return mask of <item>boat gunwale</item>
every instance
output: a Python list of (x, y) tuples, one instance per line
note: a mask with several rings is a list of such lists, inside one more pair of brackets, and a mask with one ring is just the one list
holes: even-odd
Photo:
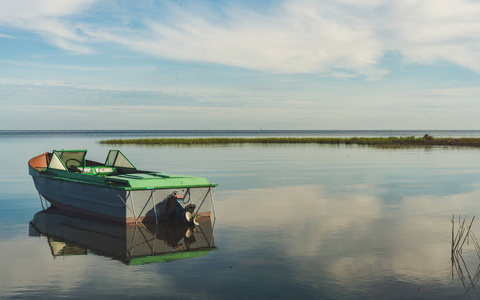
[[(123, 186), (112, 184), (111, 185), (106, 182), (104, 184), (95, 182), (69, 178), (49, 175), (50, 174), (42, 174), (41, 172), (40, 176), (50, 178), (50, 179), (66, 181), (83, 184), (88, 185), (93, 185), (101, 187), (118, 189), (119, 190), (158, 190), (162, 189), (183, 188), (190, 188), (211, 187), (215, 187), (219, 185), (214, 183), (202, 185), (194, 185), (190, 184), (180, 185), (163, 186), (141, 187), (137, 187)], [(110, 181), (113, 183), (120, 183), (117, 181)], [(108, 178), (105, 179), (108, 180)]]
[[(48, 170), (48, 160), (49, 152), (45, 152), (30, 159), (28, 163), (29, 167), (37, 172), (40, 177), (45, 177), (51, 179), (59, 180), (88, 185), (101, 187), (112, 188), (119, 190), (131, 191), (140, 190), (156, 190), (178, 188), (190, 188), (213, 187), (219, 186), (217, 184), (208, 182), (208, 184), (183, 184), (165, 185), (159, 186), (155, 185), (146, 187), (135, 187), (124, 185), (129, 184), (128, 180), (122, 182), (122, 181), (114, 179), (108, 179), (109, 175), (89, 174), (76, 173), (63, 170)], [(63, 176), (54, 173), (61, 172), (78, 178), (74, 178)], [(105, 180), (96, 182), (93, 180), (82, 180), (82, 178), (88, 179), (97, 178), (103, 179)], [(157, 173), (143, 170), (136, 170), (140, 173)], [(207, 178), (203, 177), (185, 176), (184, 178)], [(94, 164), (102, 164), (98, 162), (89, 160), (88, 161)], [(158, 180), (167, 180), (167, 178), (158, 178)], [(35, 164), (35, 162), (40, 162), (39, 164)], [(114, 177), (119, 175), (110, 175)]]

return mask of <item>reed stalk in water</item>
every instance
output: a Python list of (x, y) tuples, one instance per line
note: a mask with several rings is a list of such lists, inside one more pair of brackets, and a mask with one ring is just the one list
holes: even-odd
[(462, 255), (463, 247), (466, 241), (468, 245), (470, 240), (471, 240), (475, 248), (477, 255), (480, 260), (480, 245), (475, 235), (471, 229), (475, 216), (471, 220), (470, 224), (466, 227), (466, 215), (461, 221), (461, 217), (459, 215), (458, 222), (459, 226), (455, 230), (455, 218), (453, 215), (451, 219), (452, 225), (451, 234), (452, 232), (451, 250), (452, 272), (452, 280), (454, 277), (454, 269), (456, 272), (458, 277), (466, 290), (465, 295), (470, 290), (475, 288), (476, 285), (480, 278), (480, 263), (478, 266), (473, 276), (470, 273), (466, 263)]

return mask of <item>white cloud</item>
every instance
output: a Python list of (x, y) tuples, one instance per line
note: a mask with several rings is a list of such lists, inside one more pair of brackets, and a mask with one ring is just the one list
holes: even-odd
[(70, 70), (81, 71), (105, 71), (112, 70), (112, 68), (98, 67), (77, 66), (73, 65), (51, 64), (47, 64), (35, 62), (26, 62), (11, 60), (1, 60), (0, 58), (0, 63), (16, 66), (35, 68), (56, 69)]
[(12, 20), (21, 18), (25, 19), (29, 18), (48, 17), (62, 17), (76, 14), (85, 9), (88, 5), (92, 4), (95, 0), (71, 0), (67, 2), (60, 0), (30, 0), (16, 1), (2, 0), (0, 3), (2, 10), (0, 10), (0, 16), (4, 19), (8, 19)]
[(451, 0), (434, 1), (430, 0), (407, 0), (392, 2), (382, 23), (390, 37), (380, 36), (386, 42), (390, 42), (391, 50), (400, 52), (407, 61), (420, 64), (431, 64), (441, 61), (453, 63), (480, 73), (480, 38), (477, 34), (480, 30), (480, 5), (479, 1), (463, 0), (459, 1)]
[(305, 0), (301, 1), (285, 1), (277, 8), (271, 8), (268, 14), (256, 12), (252, 9), (230, 5), (223, 7), (222, 15), (212, 16), (199, 15), (197, 11), (173, 6), (166, 6), (172, 17), (168, 20), (144, 19), (145, 29), (139, 32), (125, 32), (121, 34), (107, 27), (101, 30), (91, 29), (88, 33), (99, 39), (120, 44), (127, 48), (161, 58), (215, 63), (277, 73), (323, 73), (344, 76), (350, 72), (355, 75), (365, 75), (373, 78), (384, 75), (387, 71), (380, 66), (382, 58), (389, 52), (400, 53), (406, 62), (418, 64), (432, 64), (440, 62), (448, 62), (480, 72), (480, 39), (477, 34), (480, 30), (480, 3), (466, 0), (459, 1), (447, 0), (438, 1), (424, 0), (383, 1), (379, 0), (356, 2), (350, 1), (322, 2)]
[(17, 39), (16, 38), (10, 35), (0, 33), (0, 38)]
[(464, 88), (451, 88), (439, 89), (431, 90), (427, 92), (427, 95), (434, 96), (454, 97), (458, 98), (459, 97), (470, 97), (474, 96), (476, 97), (480, 96), (480, 88), (478, 87), (468, 87)]
[[(321, 102), (307, 94), (272, 89), (268, 89), (264, 92), (252, 92), (248, 88), (228, 89), (216, 91), (193, 89), (186, 92), (173, 89), (169, 90), (131, 90), (76, 87), (60, 80), (17, 84), (0, 84), (0, 102), (5, 102), (0, 108), (0, 118), (8, 128), (32, 128), (31, 124), (40, 122), (47, 128), (43, 115), (57, 115), (56, 123), (63, 117), (70, 128), (84, 127), (84, 116), (95, 117), (103, 122), (91, 123), (96, 128), (123, 128), (125, 121), (118, 116), (127, 116), (136, 129), (153, 129), (159, 121), (168, 128), (185, 129), (197, 128), (208, 129), (222, 128), (231, 129), (290, 129), (305, 128), (350, 129), (354, 123), (356, 129), (382, 129), (385, 123), (393, 128), (412, 129), (424, 128), (453, 129), (471, 128), (478, 118), (479, 111), (477, 97), (478, 89), (455, 90), (433, 90), (414, 94), (410, 93), (402, 97), (385, 98), (381, 95), (362, 96), (363, 90), (350, 87), (351, 95), (360, 95), (347, 101), (336, 97), (326, 96)], [(450, 104), (455, 96), (455, 105)]]
[(384, 70), (378, 69), (375, 65), (382, 55), (382, 46), (375, 37), (369, 23), (353, 15), (346, 15), (343, 21), (335, 20), (339, 12), (330, 15), (331, 7), (315, 2), (292, 3), (286, 1), (281, 8), (274, 10), (268, 15), (261, 14), (248, 9), (230, 6), (224, 8), (225, 18), (218, 20), (211, 20), (199, 15), (194, 10), (185, 12), (177, 8), (170, 8), (174, 24), (150, 19), (145, 21), (146, 28), (141, 32), (136, 31), (119, 33), (115, 30), (91, 28), (85, 32), (100, 40), (117, 43), (134, 50), (158, 57), (189, 61), (209, 62), (277, 73), (309, 73), (324, 72), (333, 73), (340, 69), (352, 70), (356, 73), (372, 76), (384, 74)]
[[(276, 2), (274, 6), (260, 10), (243, 4), (205, 4), (191, 3), (181, 6), (168, 2), (141, 11), (142, 6), (127, 7), (123, 4), (103, 6), (99, 3), (92, 9), (94, 1), (42, 1), (0, 1), (0, 25), (9, 26), (37, 33), (50, 43), (60, 48), (77, 53), (92, 53), (96, 43), (113, 43), (134, 51), (164, 59), (212, 63), (276, 73), (319, 73), (343, 77), (363, 75), (372, 78), (380, 77), (389, 71), (381, 65), (386, 53), (399, 53), (406, 63), (426, 65), (448, 62), (480, 73), (480, 18), (480, 3), (472, 0), (406, 0), (390, 1), (386, 0), (354, 1), (350, 0), (322, 1), (305, 0)], [(83, 13), (99, 12), (102, 18), (82, 18)], [(135, 20), (136, 26), (126, 27), (124, 20)], [(109, 17), (119, 22), (104, 23)]]
[(80, 53), (91, 53), (89, 46), (85, 45), (86, 39), (77, 33), (75, 24), (65, 18), (80, 14), (89, 7), (95, 0), (74, 0), (70, 1), (52, 0), (34, 0), (16, 1), (0, 0), (0, 26), (11, 27), (37, 33), (50, 43), (65, 50)]

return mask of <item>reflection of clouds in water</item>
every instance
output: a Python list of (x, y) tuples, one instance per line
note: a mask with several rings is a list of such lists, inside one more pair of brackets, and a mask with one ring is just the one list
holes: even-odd
[[(53, 259), (49, 247), (45, 238), (37, 238), (25, 239), (21, 238), (0, 241), (0, 246), (2, 250), (2, 260), (0, 260), (0, 290), (9, 291), (25, 292), (25, 290), (35, 290), (35, 286), (41, 287), (45, 287), (45, 278), (50, 278), (50, 288), (58, 290), (68, 290), (75, 287), (79, 279), (83, 278), (82, 274), (86, 273), (89, 265), (80, 263), (75, 258), (66, 260), (62, 259)], [(58, 264), (62, 264), (61, 272), (58, 271)]]
[[(480, 190), (462, 194), (442, 196), (432, 196), (426, 195), (401, 197), (401, 201), (392, 204), (384, 202), (375, 194), (379, 191), (366, 185), (346, 186), (341, 190), (322, 185), (303, 186), (221, 192), (217, 193), (217, 212), (219, 228), (231, 227), (238, 231), (250, 232), (250, 236), (244, 235), (252, 247), (259, 243), (271, 243), (275, 249), (272, 255), (291, 260), (292, 270), (299, 279), (309, 282), (320, 280), (319, 277), (333, 277), (341, 284), (357, 285), (378, 283), (384, 280), (402, 281), (420, 285), (438, 283), (447, 285), (452, 283), (450, 254), (451, 238), (451, 226), (450, 217), (461, 212), (480, 216), (476, 203), (480, 197)], [(463, 253), (468, 256), (475, 253), (473, 247), (467, 247)], [(238, 242), (245, 248), (245, 239)], [(477, 264), (469, 267), (475, 271)], [(235, 242), (228, 247), (235, 248)]]
[(341, 193), (342, 198), (330, 199), (325, 187), (314, 185), (307, 186), (285, 187), (270, 189), (260, 189), (236, 191), (230, 191), (226, 193), (218, 192), (216, 196), (218, 200), (216, 205), (219, 221), (228, 221), (225, 225), (246, 226), (254, 227), (261, 226), (274, 227), (278, 225), (291, 224), (301, 225), (307, 222), (327, 222), (316, 229), (325, 232), (329, 232), (353, 225), (357, 226), (365, 221), (380, 214), (380, 205), (379, 200), (371, 196), (346, 193)]
[[(451, 271), (451, 223), (450, 219), (454, 213), (457, 224), (459, 214), (467, 215), (469, 220), (475, 215), (480, 216), (478, 201), (480, 197), (480, 189), (469, 193), (441, 196), (404, 197), (398, 208), (399, 212), (396, 218), (399, 225), (389, 228), (398, 240), (392, 248), (391, 267), (392, 271), (406, 279), (417, 280), (434, 279), (444, 283), (453, 281), (448, 275)], [(473, 246), (464, 245), (464, 257), (476, 256)], [(472, 231), (480, 234), (480, 226), (478, 220), (473, 223)], [(475, 260), (468, 266), (473, 272), (477, 268), (479, 261)]]
[[(106, 287), (116, 287), (117, 292), (123, 291), (127, 295), (133, 295), (133, 291), (128, 289), (128, 285), (124, 286), (118, 283), (133, 282), (143, 285), (165, 286), (165, 290), (171, 286), (171, 277), (166, 274), (157, 277), (149, 271), (135, 272), (135, 268), (125, 269), (124, 265), (115, 261), (106, 259), (102, 256), (92, 255), (84, 255), (53, 258), (46, 237), (25, 239), (24, 236), (0, 241), (0, 246), (2, 257), (0, 261), (0, 298), (16, 293), (34, 295), (39, 291), (49, 296), (63, 294), (63, 296), (71, 296), (78, 297), (88, 292), (84, 288), (87, 281), (90, 290), (102, 290)], [(156, 280), (151, 280), (153, 275)], [(112, 292), (108, 289), (104, 291)]]

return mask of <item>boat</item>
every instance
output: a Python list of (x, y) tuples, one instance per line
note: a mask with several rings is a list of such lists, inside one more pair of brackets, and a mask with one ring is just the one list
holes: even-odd
[(157, 223), (174, 219), (180, 221), (195, 223), (202, 219), (208, 219), (215, 218), (213, 199), (216, 184), (210, 183), (207, 178), (168, 174), (160, 172), (140, 170), (136, 168), (120, 150), (110, 150), (104, 163), (86, 159), (87, 150), (54, 150), (36, 156), (29, 160), (28, 164), (29, 170), (43, 205), (42, 197), (53, 206), (67, 210), (96, 217), (124, 223), (151, 222)]
[(45, 237), (50, 247), (50, 251), (53, 257), (63, 257), (94, 254), (114, 259), (130, 266), (141, 265), (150, 263), (169, 262), (176, 260), (200, 257), (204, 256), (216, 249), (213, 233), (212, 221), (204, 220), (197, 225), (174, 221), (164, 222), (142, 226), (138, 224), (126, 224), (92, 217), (57, 208), (51, 207), (35, 214), (29, 226), (29, 236)]

